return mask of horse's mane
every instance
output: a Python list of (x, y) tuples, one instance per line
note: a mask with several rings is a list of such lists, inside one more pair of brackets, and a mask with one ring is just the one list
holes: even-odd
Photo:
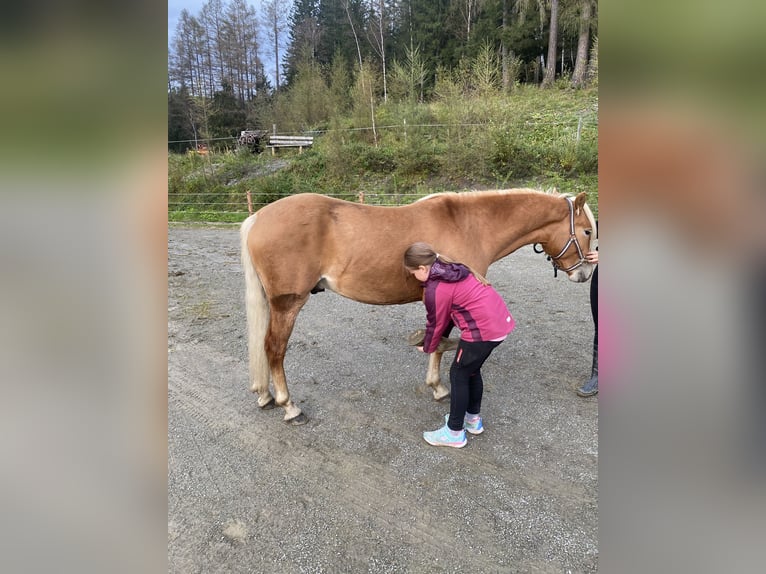
[[(474, 190), (459, 192), (443, 192), (431, 194), (417, 200), (419, 202), (446, 196), (458, 198), (464, 198), (477, 197), (491, 195), (504, 195), (528, 193), (532, 193), (557, 196), (573, 199), (575, 196), (569, 193), (561, 193), (555, 188), (549, 188), (546, 190), (540, 190), (529, 188), (512, 188), (514, 189), (490, 190)], [(597, 227), (594, 215), (587, 202), (583, 206), (587, 217), (591, 224), (597, 238)]]
[(534, 193), (566, 197), (567, 196), (571, 197), (571, 194), (561, 194), (554, 187), (547, 190), (540, 190), (529, 188), (514, 188), (512, 189), (475, 190), (456, 192), (455, 191), (434, 193), (419, 199), (416, 201), (423, 201), (445, 196), (460, 197), (472, 197), (490, 195), (503, 195), (527, 193)]

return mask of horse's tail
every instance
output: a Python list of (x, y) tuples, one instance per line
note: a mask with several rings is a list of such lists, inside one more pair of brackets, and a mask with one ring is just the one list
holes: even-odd
[(257, 214), (252, 214), (242, 224), (240, 230), (241, 252), (241, 262), (244, 270), (246, 290), (245, 302), (247, 316), (248, 338), (250, 385), (252, 391), (258, 392), (260, 399), (268, 401), (269, 366), (265, 349), (265, 341), (270, 319), (270, 307), (263, 286), (253, 263), (248, 246), (248, 240), (249, 234), (256, 221)]

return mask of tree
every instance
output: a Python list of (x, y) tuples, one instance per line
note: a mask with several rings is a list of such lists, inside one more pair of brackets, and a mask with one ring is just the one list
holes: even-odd
[(179, 89), (173, 88), (168, 92), (168, 149), (177, 152), (183, 152), (192, 147), (195, 134), (193, 128), (192, 124), (189, 120), (191, 99), (188, 89), (185, 85)]
[(420, 53), (419, 47), (415, 46), (414, 48), (406, 50), (405, 55), (402, 61), (394, 60), (392, 78), (392, 88), (399, 97), (411, 103), (422, 101), (424, 86), (428, 76), (428, 71), (424, 59)]
[(289, 19), (289, 41), (285, 61), (285, 77), (287, 84), (291, 85), (299, 68), (304, 61), (316, 59), (319, 41), (319, 23), (318, 19), (319, 7), (319, 0), (295, 0)]
[(557, 56), (558, 30), (558, 22), (559, 0), (550, 0), (550, 8), (551, 6), (549, 28), (548, 53), (547, 62), (545, 66), (544, 76), (542, 84), (543, 87), (549, 87), (553, 85), (555, 78), (555, 72)]
[(369, 93), (369, 101), (372, 131), (375, 145), (377, 148), (378, 142), (375, 118), (375, 101), (372, 80), (373, 76), (372, 72), (365, 67), (360, 45), (352, 13), (351, 2), (348, 0), (343, 0), (343, 6), (347, 16), (349, 25), (353, 36), (357, 51), (359, 66), (357, 81), (360, 93), (365, 95)]
[(508, 5), (511, 0), (502, 0), (502, 5), (501, 26), (502, 30), (501, 35), (501, 54), (502, 76), (502, 85), (504, 91), (508, 91), (511, 85), (510, 74), (509, 57), (508, 36), (507, 32), (510, 24), (509, 17), (509, 9)]
[(580, 14), (579, 23), (579, 33), (576, 60), (571, 82), (573, 87), (579, 88), (584, 87), (587, 83), (588, 60), (590, 44), (590, 32), (594, 22), (593, 14), (597, 8), (597, 4), (595, 0), (579, 0), (579, 10)]
[(349, 72), (349, 66), (344, 57), (339, 51), (333, 59), (330, 71), (329, 80), (329, 87), (332, 107), (337, 114), (344, 114), (348, 112), (351, 107), (351, 78)]
[(271, 44), (274, 58), (275, 72), (275, 82), (276, 90), (279, 91), (280, 87), (280, 40), (284, 31), (287, 27), (288, 7), (288, 3), (284, 0), (266, 0), (263, 6), (267, 23), (267, 36)]
[[(536, 5), (539, 17), (539, 34), (542, 40), (545, 21), (547, 16), (546, 9), (546, 0), (535, 0), (535, 5)], [(523, 26), (530, 8), (530, 0), (518, 0), (515, 10), (519, 15), (519, 24)], [(545, 57), (541, 51), (539, 55), (540, 61), (544, 67), (545, 61)], [(537, 68), (535, 74), (535, 81), (537, 81)]]
[(458, 48), (459, 44), (456, 32), (445, 24), (450, 21), (450, 0), (402, 0), (399, 10), (400, 21), (396, 33), (396, 43), (398, 47), (395, 56), (399, 59), (403, 59), (407, 50), (412, 51), (417, 45), (421, 54), (428, 58), (427, 65), (433, 69), (442, 68), (449, 69), (455, 66), (459, 60)]
[(203, 6), (200, 13), (199, 20), (203, 30), (201, 51), (199, 62), (205, 82), (203, 93), (204, 97), (211, 97), (217, 86), (221, 85), (230, 75), (223, 52), (226, 47), (227, 39), (223, 33), (223, 5), (222, 0), (209, 0)]
[(222, 46), (220, 51), (222, 60), (226, 62), (228, 73), (227, 77), (221, 81), (221, 88), (226, 81), (240, 100), (243, 102), (255, 95), (258, 71), (262, 66), (259, 53), (259, 44), (257, 36), (258, 24), (255, 10), (243, 0), (232, 0), (226, 9), (221, 28), (221, 38), (218, 44)]
[(169, 71), (171, 83), (180, 87), (187, 87), (191, 96), (200, 96), (204, 94), (204, 88), (203, 71), (201, 63), (201, 58), (203, 50), (204, 31), (199, 21), (184, 9), (180, 15), (173, 43), (175, 49), (173, 54), (169, 56)]
[(470, 44), (471, 38), (472, 25), (473, 25), (484, 6), (485, 0), (455, 0), (456, 4), (455, 10), (459, 14), (462, 26), (466, 30), (464, 35), (466, 45)]
[(381, 60), (383, 84), (383, 100), (387, 101), (388, 94), (386, 48), (387, 32), (389, 28), (388, 21), (388, 17), (385, 0), (370, 0), (368, 36), (368, 40), (375, 51)]
[(490, 94), (496, 90), (498, 86), (498, 64), (495, 52), (489, 41), (486, 41), (480, 51), (472, 62), (471, 67), (471, 82), (474, 89), (479, 95), (486, 95)]
[(237, 136), (241, 130), (245, 127), (246, 117), (244, 106), (241, 101), (236, 96), (232, 86), (228, 82), (224, 82), (222, 89), (214, 94), (211, 105), (211, 111), (209, 117), (209, 122), (210, 136), (213, 138), (224, 138)]

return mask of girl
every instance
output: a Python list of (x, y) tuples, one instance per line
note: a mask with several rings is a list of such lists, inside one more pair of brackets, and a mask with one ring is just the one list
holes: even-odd
[(480, 411), (483, 392), (483, 382), (480, 369), (493, 350), (513, 330), (515, 323), (502, 298), (489, 284), (485, 278), (468, 267), (437, 253), (427, 243), (415, 243), (404, 252), (404, 265), (408, 272), (424, 284), (424, 301), (427, 313), (427, 323), (424, 341), (419, 350), (426, 353), (433, 353), (442, 337), (448, 334), (454, 324), (461, 330), (460, 342), (450, 369), (451, 394), (450, 413), (445, 418), (446, 425), (437, 430), (423, 433), (424, 439), (431, 445), (461, 448), (467, 443), (465, 431), (479, 435), (484, 429)]

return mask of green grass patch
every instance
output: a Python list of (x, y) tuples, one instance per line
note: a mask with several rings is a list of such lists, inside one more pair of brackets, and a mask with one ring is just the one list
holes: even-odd
[(376, 138), (368, 126), (354, 126), (352, 118), (341, 118), (331, 124), (337, 128), (315, 136), (315, 145), (301, 154), (253, 154), (247, 151), (168, 156), (169, 221), (241, 221), (248, 214), (248, 191), (255, 209), (285, 196), (305, 192), (328, 194), (355, 201), (362, 191), (368, 203), (401, 204), (438, 191), (516, 187), (556, 188), (563, 192), (588, 191), (591, 206), (597, 214), (598, 182), (598, 135), (597, 94), (595, 90), (543, 90), (533, 87), (521, 87), (510, 94), (436, 101), (425, 104), (384, 104), (376, 109)]

